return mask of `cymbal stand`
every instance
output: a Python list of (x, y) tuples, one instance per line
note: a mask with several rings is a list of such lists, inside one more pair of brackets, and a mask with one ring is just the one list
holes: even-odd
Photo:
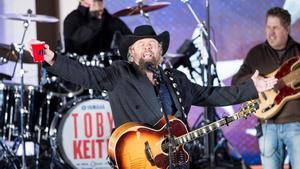
[(26, 150), (24, 136), (24, 115), (25, 111), (24, 104), (24, 74), (25, 72), (23, 68), (23, 60), (24, 46), (24, 42), (25, 36), (29, 26), (30, 21), (31, 23), (30, 17), (32, 14), (32, 10), (29, 9), (27, 12), (28, 16), (28, 20), (26, 20), (23, 22), (24, 30), (20, 44), (17, 45), (16, 48), (18, 52), (18, 60), (16, 64), (19, 62), (20, 62), (20, 78), (21, 76), (20, 95), (20, 125), (21, 133), (20, 135), (22, 147), (22, 169), (26, 169), (27, 168), (26, 161), (25, 156), (26, 158)]
[(6, 163), (8, 163), (9, 167), (13, 169), (18, 169), (20, 166), (20, 164), (17, 158), (10, 150), (5, 143), (1, 140), (0, 141), (0, 161), (5, 160)]
[(143, 0), (136, 0), (136, 3), (140, 12), (141, 15), (145, 20), (147, 24), (151, 25), (151, 23), (149, 15), (147, 12), (144, 12), (143, 7)]
[(198, 24), (198, 26), (200, 29), (204, 34), (207, 39), (212, 47), (214, 48), (215, 52), (218, 52), (218, 50), (213, 42), (209, 37), (209, 35), (205, 28), (205, 25), (201, 22), (199, 18), (196, 14), (189, 1), (190, 0), (180, 0), (184, 3), (185, 3), (188, 8), (193, 15)]
[[(218, 51), (215, 45), (211, 39), (210, 38), (210, 33), (209, 8), (209, 0), (206, 0), (207, 23), (207, 29), (206, 29), (204, 24), (200, 20), (198, 16), (197, 16), (190, 3), (189, 0), (180, 0), (184, 3), (185, 3), (188, 8), (194, 17), (198, 24), (199, 29), (201, 35), (201, 32), (204, 36), (206, 41), (206, 45), (208, 54), (206, 72), (207, 86), (213, 86), (214, 78), (215, 78), (219, 79), (216, 72), (216, 66), (214, 62), (213, 61), (210, 48), (211, 48), (211, 45), (216, 53), (218, 52)], [(206, 157), (209, 161), (210, 166), (214, 166), (215, 164), (215, 160), (214, 147), (216, 143), (216, 134), (214, 133), (210, 133), (210, 134), (205, 136), (204, 139), (204, 145), (207, 145), (205, 151)], [(210, 106), (211, 107), (206, 107), (204, 113), (204, 118), (205, 122), (210, 123), (215, 120), (216, 112), (215, 113), (215, 108)]]

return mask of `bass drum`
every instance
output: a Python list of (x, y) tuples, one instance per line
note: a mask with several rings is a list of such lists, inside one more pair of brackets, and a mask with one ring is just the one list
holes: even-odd
[(52, 154), (54, 160), (53, 162), (58, 168), (95, 169), (107, 169), (111, 168), (106, 160), (107, 154), (107, 149), (108, 141), (114, 126), (111, 109), (109, 102), (101, 98), (90, 98), (90, 96), (84, 96), (70, 101), (60, 109), (53, 119), (50, 128), (50, 142), (53, 153)]

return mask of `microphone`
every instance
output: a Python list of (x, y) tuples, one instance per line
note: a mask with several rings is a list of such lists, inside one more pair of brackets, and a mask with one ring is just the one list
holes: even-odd
[(155, 74), (160, 75), (159, 69), (154, 67), (153, 63), (149, 62), (145, 62), (144, 66), (145, 70), (147, 70)]
[[(159, 69), (154, 67), (153, 63), (149, 62), (145, 62), (144, 67), (145, 65), (145, 69), (153, 73), (154, 86), (160, 86), (159, 85), (159, 84), (161, 80), (160, 72)], [(160, 88), (158, 88), (156, 87), (155, 90), (158, 94), (159, 89)]]
[(118, 44), (120, 39), (122, 35), (120, 31), (115, 31), (117, 32), (114, 32), (110, 46), (111, 49), (117, 49), (118, 48)]
[(149, 62), (145, 62), (144, 66), (145, 70), (147, 70), (153, 73), (153, 78), (155, 86), (158, 86), (161, 80), (161, 77), (159, 69), (154, 67), (153, 63)]

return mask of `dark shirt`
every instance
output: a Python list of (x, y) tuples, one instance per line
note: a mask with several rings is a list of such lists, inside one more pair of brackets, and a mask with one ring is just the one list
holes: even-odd
[(163, 106), (163, 110), (169, 115), (171, 115), (175, 114), (176, 110), (175, 105), (172, 99), (169, 91), (167, 87), (167, 85), (164, 80), (163, 77), (162, 79), (159, 86), (159, 97), (161, 101)]
[(79, 7), (68, 15), (64, 21), (64, 30), (65, 46), (66, 52), (71, 53), (76, 53), (80, 55), (90, 55), (97, 54), (101, 52), (111, 51), (111, 45), (114, 33), (117, 31), (124, 35), (132, 33), (125, 23), (118, 18), (113, 16), (104, 8), (104, 13), (102, 19), (94, 19), (89, 16), (89, 8), (84, 7), (79, 4)]
[[(284, 62), (292, 57), (299, 56), (300, 54), (300, 44), (295, 41), (290, 37), (289, 37), (286, 49), (282, 50), (285, 53), (282, 53), (275, 50), (269, 45), (267, 41), (256, 46), (251, 49), (247, 55), (241, 67), (235, 76), (233, 78), (231, 83), (235, 85), (240, 84), (250, 79), (251, 75), (255, 72), (256, 68), (260, 73), (260, 75), (267, 75), (273, 72), (281, 66)], [(268, 123), (286, 123), (300, 121), (300, 99), (296, 99), (288, 102), (285, 104), (278, 114), (269, 120), (268, 119)], [(278, 55), (281, 53), (281, 56)]]

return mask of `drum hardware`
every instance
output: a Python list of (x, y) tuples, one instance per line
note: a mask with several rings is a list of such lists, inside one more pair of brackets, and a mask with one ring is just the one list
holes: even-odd
[[(40, 87), (26, 86), (22, 83), (17, 85), (13, 84), (9, 85), (0, 83), (0, 112), (2, 120), (0, 121), (5, 121), (5, 125), (0, 124), (0, 135), (5, 141), (9, 139), (14, 144), (12, 148), (5, 148), (6, 154), (10, 154), (10, 160), (6, 162), (12, 166), (16, 164), (17, 168), (27, 168), (28, 163), (23, 162), (24, 156), (28, 155), (26, 150), (29, 150), (25, 141), (30, 141), (34, 139), (34, 146), (35, 164), (36, 168), (39, 168), (40, 155), (42, 154), (41, 142), (51, 140), (49, 133), (57, 129), (51, 126), (55, 121), (52, 116), (58, 119), (64, 119), (68, 116), (64, 116), (65, 112), (57, 111), (64, 108), (56, 108), (59, 110), (53, 111), (51, 108), (53, 104), (53, 99), (60, 103), (54, 105), (57, 107), (64, 107), (64, 103), (69, 103), (70, 107), (63, 109), (71, 111), (72, 107), (77, 107), (80, 102), (83, 101), (91, 102), (92, 99), (99, 98), (94, 96), (99, 94), (94, 90), (89, 90), (89, 95), (86, 97), (74, 98), (74, 100), (68, 101), (69, 97), (74, 97), (81, 93), (82, 87), (78, 93), (78, 91), (70, 90), (67, 86), (66, 91), (64, 94), (52, 92), (42, 87), (40, 91)], [(87, 59), (82, 63), (86, 65), (104, 67), (108, 65), (107, 63), (111, 64), (113, 59), (113, 54), (103, 52), (92, 57), (92, 60), (88, 60), (88, 57), (84, 58)], [(8, 58), (9, 61), (26, 62), (26, 52), (23, 48), (23, 45), (19, 45), (15, 44), (16, 55), (15, 60)], [(61, 159), (57, 160), (64, 168), (69, 165), (74, 163), (67, 162), (66, 158), (62, 157)], [(42, 105), (36, 105), (35, 99), (41, 99), (35, 95), (45, 94), (42, 96), (45, 101)], [(52, 152), (57, 155), (55, 157), (61, 156), (61, 151), (58, 144), (56, 144), (57, 149), (50, 147)], [(55, 77), (50, 77), (46, 80), (51, 83), (56, 83), (61, 82), (59, 78)], [(21, 149), (22, 161), (12, 161), (14, 158), (17, 159), (16, 155), (17, 151)], [(102, 91), (100, 95), (103, 99), (107, 97), (107, 93)], [(30, 21), (42, 21), (39, 16), (34, 16), (35, 18)], [(23, 17), (11, 18), (11, 20), (23, 20)], [(0, 140), (3, 145), (7, 147), (6, 142)], [(23, 23), (28, 25), (23, 26), (27, 29), (29, 27), (29, 23)], [(21, 41), (23, 42), (26, 31), (25, 30)], [(65, 85), (58, 84), (62, 89)], [(21, 74), (25, 72), (21, 67)], [(4, 149), (0, 147), (0, 152), (4, 151)], [(54, 140), (59, 140), (56, 136)], [(5, 153), (0, 153), (0, 157)], [(20, 129), (22, 125), (24, 129)], [(55, 132), (59, 132), (59, 127), (58, 130)], [(92, 163), (88, 165), (93, 165)]]
[[(90, 89), (88, 95), (85, 97), (75, 98), (69, 101), (67, 101), (71, 98), (59, 96), (54, 96), (52, 92), (46, 93), (39, 87), (25, 85), (24, 88), (24, 137), (27, 146), (25, 156), (27, 157), (32, 152), (33, 148), (28, 147), (28, 141), (34, 140), (34, 156), (29, 157), (34, 159), (36, 167), (40, 165), (40, 155), (49, 157), (50, 159), (53, 148), (46, 146), (51, 149), (44, 150), (43, 145), (45, 149), (45, 143), (52, 139), (49, 135), (53, 121), (53, 116), (59, 118), (63, 118), (64, 113), (58, 113), (61, 107), (69, 103), (71, 107), (75, 106), (81, 101), (88, 100), (101, 97), (106, 98), (108, 97), (106, 91), (97, 91)], [(17, 156), (17, 149), (18, 150), (23, 149), (20, 138), (18, 138), (20, 135), (20, 129), (19, 125), (20, 118), (14, 116), (18, 115), (19, 116), (18, 112), (20, 103), (21, 91), (21, 86), (18, 84), (14, 84), (0, 83), (0, 104), (1, 110), (0, 114), (4, 114), (5, 121), (5, 125), (0, 125), (0, 129), (5, 128), (5, 133), (0, 135), (5, 140), (10, 140), (11, 143), (14, 143), (13, 148), (9, 149), (13, 155)], [(68, 165), (64, 159), (59, 159), (56, 163), (60, 162), (64, 167)], [(35, 116), (36, 115), (34, 121), (30, 118)], [(21, 156), (23, 151), (18, 151), (20, 154)], [(57, 109), (52, 110), (55, 105)], [(62, 153), (60, 152), (57, 148), (57, 153)], [(42, 95), (41, 98), (37, 96)], [(40, 103), (36, 103), (37, 100)], [(9, 144), (6, 141), (5, 144)], [(54, 156), (57, 157), (58, 155)]]
[(91, 99), (95, 94), (94, 90), (92, 89), (88, 89), (88, 92)]
[(34, 149), (35, 147), (35, 167), (36, 165), (38, 169), (39, 168), (38, 165), (39, 167), (40, 159), (40, 153), (41, 137), (42, 131), (40, 127), (39, 126), (41, 126), (42, 120), (42, 111), (41, 109), (43, 108), (40, 108), (38, 122), (38, 126), (36, 126), (35, 124), (35, 130), (37, 133), (36, 143)]
[(28, 93), (28, 97), (26, 113), (27, 117), (26, 118), (25, 133), (27, 137), (28, 138), (33, 137), (32, 135), (32, 131), (34, 131), (34, 124), (33, 122), (34, 120), (32, 116), (34, 115), (32, 115), (34, 111), (33, 103), (34, 99), (33, 101), (34, 94), (36, 89), (32, 86), (28, 86), (30, 87), (27, 87)]
[(87, 66), (104, 67), (111, 65), (113, 60), (114, 60), (114, 56), (115, 56), (113, 52), (100, 52), (100, 53), (92, 55), (93, 56), (83, 55), (79, 55), (75, 53), (68, 53), (64, 54), (65, 56), (70, 58), (74, 60), (76, 60), (80, 63)]
[(37, 121), (34, 128), (36, 135), (35, 140), (36, 138), (35, 150), (35, 167), (39, 167), (41, 159), (41, 155), (50, 158), (51, 156), (51, 152), (49, 152), (48, 148), (49, 136), (49, 131), (50, 125), (52, 118), (50, 115), (56, 110), (51, 109), (51, 107), (58, 107), (61, 105), (59, 104), (52, 104), (52, 99), (57, 97), (50, 94), (52, 93), (47, 93), (47, 94), (43, 92), (42, 99), (40, 99), (40, 101), (42, 100), (42, 102), (38, 110), (38, 116)]
[(4, 64), (8, 62), (8, 59), (1, 56), (0, 57), (0, 65)]
[[(189, 0), (181, 0), (185, 5), (186, 3), (186, 5), (194, 17), (198, 24), (199, 29), (200, 29), (208, 40), (210, 45), (209, 46), (211, 45), (217, 54), (218, 50), (212, 40), (211, 40), (206, 28), (205, 27), (204, 23), (202, 22), (201, 21), (195, 12), (190, 3)], [(209, 4), (208, 1), (207, 4)]]
[[(82, 93), (84, 89), (80, 86), (64, 80), (63, 79), (45, 71), (45, 72), (42, 79), (43, 83), (42, 87), (43, 89), (42, 90), (46, 92), (52, 96), (57, 97), (62, 97), (62, 98), (66, 97), (70, 98), (78, 95)], [(86, 56), (82, 56), (75, 54), (71, 54), (68, 53), (63, 55), (70, 58), (73, 60), (84, 59), (88, 57)]]
[(146, 23), (149, 23), (147, 24), (151, 25), (150, 18), (148, 12), (146, 12), (143, 8), (144, 4), (143, 6), (143, 0), (136, 0), (137, 5), (139, 10), (140, 15), (145, 19)]
[(88, 92), (87, 97), (88, 95), (90, 99), (101, 97), (103, 98), (107, 98), (108, 100), (108, 92), (105, 90), (100, 91), (92, 89), (88, 89)]
[[(198, 68), (199, 68), (201, 72), (198, 72), (194, 69), (190, 69), (191, 78), (193, 77), (192, 73), (197, 73), (201, 78), (204, 86), (212, 86), (216, 79), (220, 87), (220, 81), (217, 74), (216, 70), (216, 66), (213, 59), (211, 51), (211, 46), (216, 54), (218, 51), (210, 36), (210, 1), (208, 0), (205, 1), (206, 17), (207, 15), (206, 23), (202, 22), (196, 14), (191, 5), (189, 0), (181, 0), (187, 7), (192, 14), (194, 18), (198, 23), (197, 27), (199, 32), (198, 36), (190, 40), (193, 42), (200, 39), (204, 42), (198, 43), (197, 47), (198, 51), (195, 53), (199, 55), (197, 59), (200, 63)], [(199, 160), (204, 162), (205, 166), (210, 167), (217, 167), (213, 165), (215, 165), (218, 158), (219, 154), (215, 153), (218, 146), (218, 136), (216, 132), (209, 134), (204, 137), (203, 136), (204, 154), (201, 158), (203, 158)], [(203, 113), (203, 118), (199, 116), (193, 128), (200, 128), (200, 120), (203, 120), (205, 123), (214, 121), (219, 118), (214, 107), (206, 107)], [(196, 166), (201, 168), (198, 164)], [(203, 46), (202, 50), (200, 45)]]
[(141, 0), (137, 0), (136, 3), (138, 4), (137, 6), (129, 7), (126, 8), (118, 11), (113, 14), (113, 16), (119, 17), (122, 16), (130, 16), (140, 14), (141, 10), (145, 13), (160, 9), (166, 7), (170, 5), (170, 2), (155, 2), (151, 4), (146, 5), (142, 4), (141, 5), (142, 1)]
[(12, 117), (9, 118), (8, 116), (12, 114), (12, 112), (9, 113), (8, 111), (12, 111), (8, 108), (10, 105), (9, 101), (10, 95), (10, 93), (8, 91), (7, 86), (5, 86), (2, 82), (1, 85), (1, 98), (2, 96), (1, 103), (1, 115), (2, 113), (1, 122), (1, 135), (3, 140), (7, 139), (7, 130), (10, 126), (8, 125), (12, 124), (12, 122), (8, 122), (9, 119), (12, 119)]
[(0, 74), (0, 80), (7, 79), (11, 79), (11, 76), (1, 73)]
[[(4, 19), (13, 20), (23, 21), (23, 23), (24, 31), (22, 36), (21, 41), (19, 44), (15, 45), (15, 48), (17, 52), (16, 64), (15, 64), (13, 73), (12, 77), (13, 77), (15, 72), (17, 63), (20, 62), (20, 95), (16, 94), (15, 97), (18, 98), (15, 102), (16, 103), (15, 108), (16, 113), (14, 113), (16, 115), (18, 112), (20, 120), (20, 124), (17, 126), (20, 127), (20, 131), (19, 136), (22, 149), (22, 169), (26, 169), (27, 168), (25, 156), (26, 156), (25, 140), (26, 136), (26, 129), (30, 129), (30, 126), (25, 126), (25, 122), (29, 122), (27, 117), (27, 121), (25, 121), (26, 113), (28, 118), (29, 116), (30, 111), (26, 109), (24, 105), (24, 74), (25, 72), (23, 67), (24, 59), (24, 39), (27, 31), (30, 24), (30, 22), (44, 22), (53, 23), (58, 22), (58, 19), (53, 17), (42, 15), (38, 15), (32, 14), (32, 10), (28, 9), (27, 14), (8, 14), (0, 15), (0, 18)], [(11, 133), (11, 129), (15, 130), (15, 127), (12, 122), (12, 118), (10, 120), (9, 128), (9, 132)], [(12, 117), (12, 116), (13, 112), (12, 111), (10, 117)], [(11, 134), (9, 133), (9, 137)]]
[(50, 101), (52, 97), (52, 94), (47, 94), (46, 99), (46, 103), (47, 101), (46, 105), (47, 109), (46, 107), (46, 122), (45, 127), (43, 131), (43, 134), (41, 136), (42, 139), (47, 140), (48, 136), (49, 138), (48, 132), (49, 134), (49, 126), (50, 110)]
[(151, 25), (150, 19), (148, 13), (148, 12), (160, 9), (168, 6), (169, 4), (170, 6), (170, 2), (155, 2), (151, 4), (147, 5), (145, 5), (143, 4), (143, 0), (136, 0), (136, 3), (137, 5), (133, 7), (129, 7), (125, 9), (120, 10), (113, 14), (113, 16), (119, 17), (122, 16), (130, 16), (139, 14), (145, 19), (146, 23)]
[[(14, 43), (8, 44), (1, 44), (0, 42), (0, 66), (1, 64), (1, 59), (4, 63), (3, 64), (10, 62), (8, 61), (17, 62), (18, 57), (17, 55), (19, 51), (18, 51), (19, 49), (15, 47), (18, 46), (18, 45)], [(23, 63), (28, 63), (33, 64), (36, 62), (34, 62), (32, 57), (29, 51), (23, 49)]]
[(5, 167), (13, 169), (17, 169), (21, 168), (20, 162), (18, 160), (15, 155), (14, 155), (3, 141), (4, 140), (0, 140), (0, 161), (5, 161), (5, 162), (7, 166), (3, 166)]
[[(72, 83), (66, 81), (56, 76), (49, 73), (46, 73), (46, 77), (44, 78), (45, 84), (43, 84), (43, 90), (52, 95), (56, 97), (66, 98), (71, 98), (77, 96), (81, 94), (85, 91), (84, 88), (81, 87)], [(62, 54), (66, 57), (68, 57), (73, 60), (77, 61), (82, 64), (88, 66), (105, 67), (111, 64), (113, 60), (114, 55), (110, 52), (100, 52), (99, 54), (91, 55), (93, 56), (83, 55), (79, 55), (75, 53), (70, 53)], [(94, 91), (91, 93), (95, 93)], [(89, 93), (92, 91), (90, 90), (91, 91), (87, 93)], [(95, 94), (90, 94), (93, 95)]]
[(22, 133), (19, 133), (19, 129), (20, 125), (16, 124), (21, 120), (20, 116), (21, 117), (18, 113), (20, 102), (21, 96), (19, 92), (15, 92), (19, 89), (18, 88), (17, 86), (14, 86), (13, 94), (14, 102), (10, 104), (14, 104), (13, 107), (13, 108), (8, 109), (10, 110), (9, 119), (9, 123), (7, 129), (8, 127), (8, 141), (12, 141), (12, 136), (18, 136)]
[[(13, 76), (10, 74), (14, 71), (13, 70), (9, 71), (10, 70), (5, 71), (5, 70), (9, 64), (14, 65), (15, 65), (14, 63), (16, 62), (18, 57), (17, 54), (18, 52), (16, 48), (15, 49), (16, 44), (9, 44), (11, 45), (5, 44), (0, 44), (0, 65), (1, 65), (5, 66), (1, 69), (0, 76), (0, 80), (12, 80)], [(33, 63), (33, 60), (29, 52), (25, 50), (24, 49), (23, 58), (23, 62), (26, 63)]]
[[(5, 151), (10, 151), (9, 153), (14, 156), (22, 155), (22, 149), (20, 135), (20, 125), (19, 127), (20, 118), (18, 110), (20, 109), (19, 104), (20, 106), (20, 94), (21, 86), (16, 84), (0, 83), (0, 111), (1, 125), (0, 123), (1, 136), (4, 145), (10, 147)], [(35, 123), (32, 118), (34, 117), (33, 111), (36, 100), (35, 99), (38, 88), (31, 86), (24, 86), (24, 121), (25, 125), (24, 130), (24, 138), (26, 141), (26, 152), (25, 156), (32, 155), (34, 150), (33, 145), (35, 146), (31, 140), (36, 136), (35, 131), (34, 125)], [(1, 162), (0, 166), (8, 162), (12, 163), (11, 161), (7, 161), (6, 162), (4, 158)], [(12, 159), (18, 157), (11, 157)], [(9, 165), (14, 165), (12, 164), (6, 164)]]
[[(13, 74), (14, 76), (16, 66), (18, 61), (20, 61), (20, 65), (21, 83), (21, 88), (20, 105), (20, 122), (21, 134), (20, 132), (22, 147), (22, 167), (23, 169), (27, 168), (25, 156), (26, 148), (25, 149), (24, 132), (24, 107), (23, 103), (24, 97), (24, 74), (23, 63), (24, 41), (25, 35), (29, 26), (30, 21), (29, 19), (25, 19), (23, 24), (24, 28), (24, 30), (22, 38), (20, 44), (15, 48), (19, 49), (18, 51), (19, 53), (17, 61), (15, 65), (14, 71)], [(28, 9), (27, 16), (29, 18), (33, 11), (29, 10)]]
[(32, 12), (30, 9), (31, 13), (30, 15), (26, 14), (6, 14), (0, 15), (1, 20), (2, 19), (11, 20), (23, 21), (28, 22), (33, 22), (50, 23), (55, 23), (59, 21), (58, 18), (51, 16), (44, 15), (32, 14)]
[(49, 75), (51, 74), (47, 73), (46, 82), (47, 83), (43, 85), (43, 90), (49, 94), (49, 95), (57, 97), (66, 97), (70, 98), (80, 94), (83, 92), (83, 88), (80, 86), (64, 80), (54, 75)]
[[(8, 141), (13, 141), (13, 138), (20, 136), (20, 125), (19, 127), (20, 117), (18, 112), (20, 101), (20, 86), (15, 84), (8, 84), (0, 83), (0, 86), (5, 86), (0, 88), (0, 99), (1, 97), (0, 106), (0, 118), (1, 116), (0, 123), (0, 137)], [(26, 139), (31, 139), (33, 136), (35, 115), (34, 117), (34, 107), (36, 103), (35, 96), (37, 89), (32, 86), (24, 86), (24, 93), (25, 97), (24, 102), (24, 116), (25, 122), (24, 120), (25, 125), (24, 134)]]

